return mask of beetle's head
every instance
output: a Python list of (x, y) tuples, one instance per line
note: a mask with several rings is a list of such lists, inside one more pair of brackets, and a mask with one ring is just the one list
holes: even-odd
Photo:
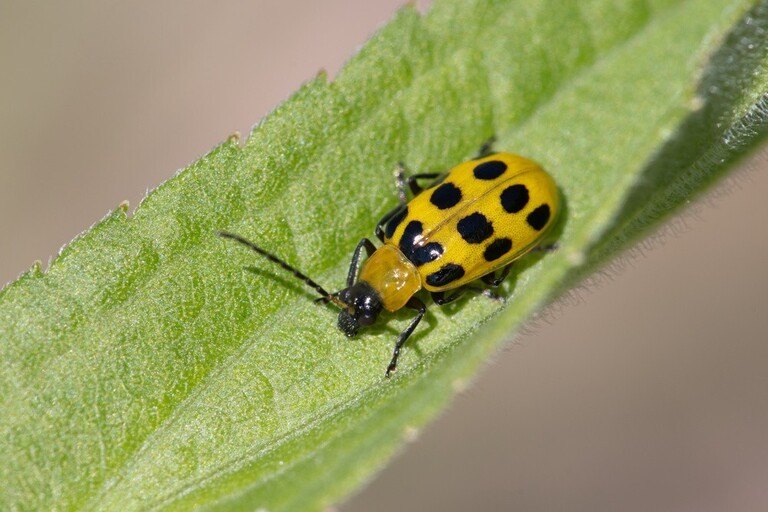
[(338, 293), (338, 299), (349, 307), (340, 311), (338, 319), (338, 327), (342, 331), (349, 337), (354, 337), (361, 326), (368, 326), (374, 323), (382, 309), (383, 305), (379, 294), (367, 283), (363, 281), (359, 281), (350, 287), (343, 290)]

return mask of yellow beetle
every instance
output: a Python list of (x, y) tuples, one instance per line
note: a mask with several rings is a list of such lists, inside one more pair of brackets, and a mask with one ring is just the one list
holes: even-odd
[[(424, 173), (406, 177), (402, 165), (395, 174), (401, 203), (381, 219), (374, 231), (383, 245), (378, 248), (367, 238), (362, 239), (354, 251), (345, 288), (332, 294), (307, 276), (279, 258), (240, 236), (220, 231), (220, 236), (238, 241), (290, 272), (320, 294), (318, 302), (334, 304), (340, 308), (338, 326), (349, 337), (356, 335), (360, 327), (373, 324), (382, 310), (393, 312), (405, 307), (418, 311), (417, 315), (399, 336), (386, 372), (387, 377), (396, 370), (399, 351), (425, 314), (426, 306), (415, 294), (423, 289), (431, 293), (433, 301), (440, 306), (458, 298), (470, 282), (480, 279), (487, 285), (496, 287), (505, 279), (513, 262), (539, 245), (556, 218), (560, 208), (559, 194), (553, 179), (535, 162), (515, 154), (490, 152), (490, 143), (485, 143), (477, 158), (460, 164), (446, 173)], [(419, 185), (420, 180), (432, 180), (430, 187), (424, 190)], [(363, 248), (368, 256), (357, 275)], [(407, 202), (406, 183), (415, 197)], [(451, 296), (444, 293), (455, 289)]]

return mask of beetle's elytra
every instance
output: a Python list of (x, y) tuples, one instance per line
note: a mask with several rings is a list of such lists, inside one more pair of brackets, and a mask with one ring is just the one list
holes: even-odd
[[(386, 373), (388, 377), (396, 368), (400, 350), (425, 314), (426, 304), (415, 295), (422, 289), (430, 293), (434, 302), (440, 306), (454, 301), (478, 279), (488, 286), (496, 287), (505, 279), (513, 262), (539, 245), (553, 224), (560, 208), (559, 194), (553, 179), (535, 162), (515, 154), (491, 152), (488, 142), (475, 159), (461, 163), (445, 173), (426, 173), (406, 176), (402, 165), (395, 174), (401, 203), (382, 218), (374, 231), (382, 244), (378, 248), (367, 238), (362, 239), (353, 253), (345, 288), (332, 294), (307, 276), (276, 256), (238, 235), (225, 232), (218, 233), (223, 237), (236, 240), (292, 273), (320, 295), (318, 302), (331, 303), (340, 308), (338, 326), (350, 338), (362, 327), (373, 324), (383, 309), (392, 312), (406, 307), (418, 313), (398, 338)], [(424, 190), (418, 183), (430, 180), (430, 186)], [(359, 266), (363, 249), (369, 257)], [(406, 184), (414, 197), (407, 202)]]

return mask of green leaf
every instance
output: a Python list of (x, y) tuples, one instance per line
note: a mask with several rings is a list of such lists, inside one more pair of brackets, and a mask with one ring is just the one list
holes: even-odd
[[(64, 249), (45, 272), (36, 267), (0, 292), (0, 394), (4, 403), (0, 425), (0, 508), (12, 510), (276, 509), (319, 509), (349, 493), (387, 460), (408, 435), (434, 415), (525, 318), (694, 196), (765, 138), (768, 127), (768, 3), (739, 0), (536, 1), (444, 0), (423, 17), (408, 7), (376, 35), (330, 84), (319, 76), (259, 124), (243, 148), (232, 138), (151, 193), (130, 217), (122, 206)], [(395, 202), (391, 170), (400, 159), (419, 171), (446, 168), (469, 156), (493, 133), (500, 147), (539, 160), (558, 181), (567, 204), (558, 235), (559, 251), (522, 262), (506, 287), (506, 307), (476, 297), (430, 313), (406, 347), (397, 376), (383, 379), (395, 335), (409, 318), (404, 313), (350, 341), (337, 331), (332, 310), (313, 305), (300, 285), (240, 247), (215, 237), (216, 229), (232, 230), (267, 246), (323, 283), (341, 285), (352, 247)], [(257, 265), (256, 275), (242, 268)]]

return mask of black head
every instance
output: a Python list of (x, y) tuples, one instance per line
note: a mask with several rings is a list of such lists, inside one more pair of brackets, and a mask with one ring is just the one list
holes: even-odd
[(343, 308), (339, 314), (338, 321), (338, 327), (342, 331), (349, 337), (354, 337), (361, 326), (367, 326), (373, 324), (381, 311), (383, 306), (379, 294), (367, 283), (363, 281), (358, 281), (354, 285), (339, 292), (338, 297), (343, 303), (351, 307), (352, 312)]

